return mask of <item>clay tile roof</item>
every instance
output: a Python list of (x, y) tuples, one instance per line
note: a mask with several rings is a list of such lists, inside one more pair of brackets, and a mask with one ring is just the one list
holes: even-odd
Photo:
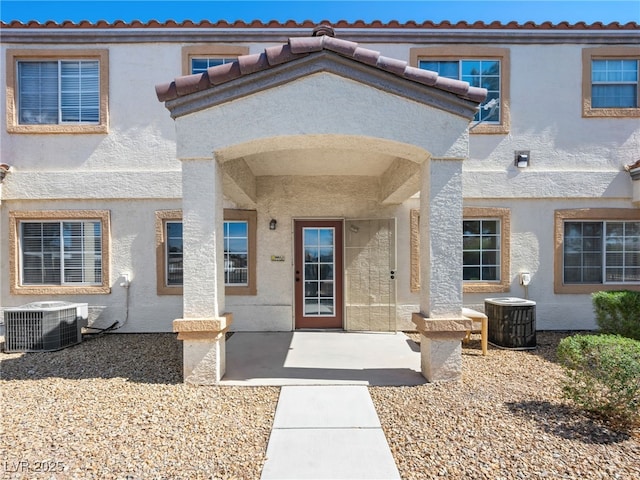
[(384, 56), (376, 51), (360, 47), (357, 43), (333, 37), (333, 29), (325, 24), (314, 29), (314, 36), (289, 38), (288, 43), (265, 48), (264, 53), (239, 56), (236, 61), (208, 68), (206, 73), (178, 77), (173, 82), (156, 86), (156, 93), (159, 100), (164, 102), (234, 80), (234, 79), (278, 66), (325, 50), (387, 72), (410, 81), (445, 91), (471, 101), (481, 103), (486, 97), (487, 93), (486, 89), (469, 86), (468, 82), (441, 77), (435, 72), (424, 70), (408, 65), (406, 61)]
[[(403, 23), (393, 20), (385, 23), (378, 20), (367, 22), (360, 20), (351, 21), (340, 20), (333, 24), (335, 28), (347, 29), (352, 28), (381, 29), (453, 29), (464, 30), (468, 29), (481, 30), (610, 30), (638, 30), (639, 22), (612, 22), (608, 24), (597, 22), (590, 24), (579, 22), (572, 24), (568, 22), (560, 22), (556, 24), (546, 21), (539, 24), (532, 22), (519, 23), (514, 21), (503, 23), (496, 21), (489, 23), (478, 21), (471, 23), (464, 21), (453, 23), (449, 21), (443, 21), (438, 23), (428, 20), (419, 23), (412, 20)], [(113, 29), (168, 28), (198, 28), (202, 29), (217, 28), (236, 28), (240, 29), (249, 28), (312, 28), (316, 25), (309, 19), (299, 23), (293, 20), (264, 22), (257, 20), (249, 22), (238, 20), (231, 23), (225, 20), (216, 21), (202, 20), (197, 23), (191, 20), (180, 22), (169, 20), (162, 22), (151, 20), (145, 23), (138, 20), (134, 20), (128, 23), (118, 20), (110, 23), (104, 20), (99, 20), (94, 23), (84, 20), (75, 23), (71, 21), (65, 21), (58, 23), (51, 21), (40, 23), (34, 20), (23, 22), (16, 20), (8, 22), (0, 21), (0, 28), (5, 29), (11, 28), (16, 29), (28, 28), (37, 29), (101, 29), (106, 28)], [(321, 31), (328, 26), (323, 25), (317, 28)]]

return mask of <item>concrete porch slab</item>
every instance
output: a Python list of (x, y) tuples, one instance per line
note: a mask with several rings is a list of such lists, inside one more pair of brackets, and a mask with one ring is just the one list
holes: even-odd
[(220, 385), (282, 386), (287, 385), (361, 385), (392, 386), (417, 385), (427, 383), (420, 371), (420, 353), (418, 345), (402, 333), (357, 333), (338, 331), (297, 331), (293, 332), (235, 332), (226, 343), (226, 375), (221, 379)]

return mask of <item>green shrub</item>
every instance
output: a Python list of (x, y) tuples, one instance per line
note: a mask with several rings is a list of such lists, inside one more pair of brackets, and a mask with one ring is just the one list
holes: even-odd
[(640, 292), (625, 290), (621, 291), (602, 291), (592, 294), (592, 301), (596, 317), (597, 323), (602, 333), (607, 333), (616, 334), (635, 339), (640, 341)]
[(567, 375), (562, 388), (564, 398), (571, 400), (584, 409), (604, 417), (618, 424), (627, 424), (636, 425), (640, 424), (640, 341), (614, 335), (603, 334), (601, 335), (576, 335), (565, 338), (558, 345), (558, 358)]

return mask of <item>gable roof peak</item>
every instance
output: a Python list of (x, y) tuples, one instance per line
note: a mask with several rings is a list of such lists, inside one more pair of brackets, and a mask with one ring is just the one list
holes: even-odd
[(181, 76), (168, 83), (156, 85), (156, 93), (159, 101), (164, 102), (223, 84), (244, 76), (273, 68), (319, 52), (331, 52), (361, 64), (365, 64), (409, 81), (447, 92), (474, 103), (482, 103), (487, 97), (487, 89), (470, 86), (468, 82), (441, 77), (437, 73), (410, 66), (406, 61), (381, 55), (380, 52), (363, 47), (355, 42), (336, 38), (332, 27), (327, 24), (322, 24), (313, 29), (312, 36), (290, 37), (287, 43), (265, 48), (263, 53), (243, 55), (233, 62), (210, 67), (204, 73)]
[(322, 24), (318, 25), (313, 29), (312, 33), (312, 37), (323, 36), (335, 37), (335, 32), (332, 26), (328, 24)]

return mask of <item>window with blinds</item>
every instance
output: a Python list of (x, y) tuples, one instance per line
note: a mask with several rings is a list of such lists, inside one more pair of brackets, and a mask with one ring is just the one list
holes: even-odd
[(18, 123), (24, 125), (63, 124), (97, 124), (100, 120), (100, 63), (96, 60), (60, 60), (56, 61), (17, 61), (18, 113)]

